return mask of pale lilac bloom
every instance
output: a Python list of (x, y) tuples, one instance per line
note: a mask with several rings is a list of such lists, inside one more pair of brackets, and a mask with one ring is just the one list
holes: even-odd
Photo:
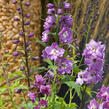
[(50, 8), (54, 8), (56, 6), (54, 4), (50, 3), (48, 3), (46, 7), (52, 9)]
[(100, 101), (102, 99), (106, 100), (109, 96), (109, 87), (105, 87), (104, 84), (99, 92), (98, 91), (97, 97)]
[(57, 12), (58, 16), (59, 15), (63, 14), (63, 10), (62, 9), (58, 9)]
[(83, 75), (86, 74), (87, 71), (86, 70), (84, 71), (80, 71), (78, 74), (78, 78), (76, 80), (76, 84), (78, 84), (83, 85), (84, 81)]
[(92, 69), (88, 69), (88, 67), (85, 71), (85, 75), (84, 73), (82, 76), (84, 80), (87, 84), (89, 83), (93, 83), (97, 84), (101, 79), (102, 81), (102, 75), (104, 72), (102, 70), (98, 72)]
[(40, 88), (40, 93), (45, 94), (48, 96), (51, 94), (51, 89), (50, 85), (45, 85), (47, 86), (41, 85)]
[(35, 93), (31, 93), (29, 90), (28, 95), (30, 99), (31, 99), (34, 104), (36, 100), (36, 94)]
[(64, 8), (64, 9), (69, 10), (71, 9), (71, 4), (66, 2), (63, 2), (62, 5)]
[(92, 101), (91, 99), (89, 106), (88, 104), (88, 109), (100, 109), (98, 108), (99, 106), (98, 102), (94, 99)]
[(63, 28), (59, 33), (59, 38), (62, 44), (63, 43), (72, 43), (73, 42), (73, 38), (72, 35), (73, 33), (71, 29), (72, 28), (64, 27)]
[(45, 19), (47, 20), (44, 22), (44, 29), (46, 30), (50, 29), (55, 22), (55, 20), (54, 16), (49, 16)]
[(50, 31), (48, 30), (47, 30), (43, 32), (42, 35), (42, 42), (48, 42), (50, 38), (50, 34), (49, 36)]
[(102, 45), (100, 41), (98, 42), (97, 42), (93, 40), (91, 40), (87, 45), (86, 43), (86, 48), (84, 49), (83, 56), (85, 56), (85, 58), (90, 58), (90, 56), (93, 56), (99, 58), (104, 59), (105, 53), (104, 54), (105, 46), (106, 45)]
[(43, 53), (42, 56), (45, 60), (47, 58), (51, 60), (55, 60), (55, 62), (58, 58), (63, 56), (65, 50), (64, 49), (59, 47), (59, 46), (55, 41), (54, 44), (53, 42), (51, 46), (48, 46), (45, 48), (46, 49), (41, 52)]
[(100, 58), (94, 57), (96, 56), (92, 56), (89, 58), (85, 58), (85, 64), (89, 66), (91, 70), (92, 69), (98, 71), (98, 72), (102, 70), (103, 68), (104, 60)]
[(66, 74), (64, 73), (68, 74), (72, 74), (71, 73), (73, 66), (73, 61), (69, 60), (65, 58), (61, 58), (63, 59), (58, 59), (57, 61), (57, 65), (59, 68), (57, 70), (59, 74)]
[(55, 8), (50, 8), (52, 9), (48, 9), (47, 14), (51, 15), (55, 13)]
[(53, 16), (49, 16), (46, 18), (46, 22), (48, 22), (50, 24), (54, 24), (55, 22), (55, 17)]
[(35, 76), (36, 80), (36, 86), (39, 87), (42, 85), (44, 85), (46, 81), (46, 79), (42, 77), (43, 76), (38, 74)]

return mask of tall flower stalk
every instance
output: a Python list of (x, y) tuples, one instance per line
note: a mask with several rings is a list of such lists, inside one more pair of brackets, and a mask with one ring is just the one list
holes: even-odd
[(30, 71), (29, 67), (28, 58), (27, 46), (27, 42), (25, 32), (25, 28), (24, 23), (25, 25), (24, 20), (24, 13), (22, 4), (22, 0), (20, 0), (20, 5), (22, 18), (22, 28), (24, 41), (24, 47), (25, 51), (24, 49), (25, 53), (25, 58), (27, 71), (28, 75), (27, 76), (28, 83), (28, 87), (30, 87), (30, 78), (29, 80), (30, 76)]

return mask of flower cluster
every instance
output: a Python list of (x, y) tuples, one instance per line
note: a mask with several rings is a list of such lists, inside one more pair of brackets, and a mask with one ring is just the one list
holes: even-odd
[[(43, 76), (38, 74), (34, 77), (36, 77), (36, 82), (35, 80), (34, 86), (38, 88), (40, 90), (36, 92), (38, 93), (31, 93), (29, 90), (28, 95), (30, 99), (31, 99), (34, 104), (36, 100), (36, 98), (37, 98), (39, 94), (44, 94), (42, 95), (46, 94), (44, 95), (49, 96), (51, 95), (51, 86), (50, 85), (46, 85), (46, 79), (42, 77)], [(42, 98), (34, 109), (40, 109), (40, 105), (44, 107), (47, 107), (47, 103), (49, 103), (45, 100), (43, 99)]]
[[(58, 75), (63, 74), (71, 74), (72, 72), (73, 65), (73, 61), (68, 59), (67, 56), (64, 55), (66, 48), (64, 49), (62, 44), (66, 43), (67, 44), (74, 42), (72, 37), (73, 33), (71, 29), (71, 28), (73, 21), (72, 16), (68, 13), (71, 9), (71, 5), (69, 3), (65, 2), (61, 2), (59, 7), (51, 3), (50, 2), (47, 6), (48, 10), (47, 13), (48, 15), (46, 19), (45, 20), (43, 27), (44, 27), (44, 31), (42, 34), (42, 42), (47, 43), (48, 47), (47, 45), (44, 50), (42, 52), (42, 56), (44, 60), (49, 59), (49, 60), (54, 62), (57, 67), (57, 69), (56, 70)], [(38, 98), (37, 94), (39, 94), (49, 96), (51, 95), (51, 91), (52, 85), (49, 85), (53, 82), (51, 81), (55, 78), (55, 80), (56, 82), (57, 80), (53, 71), (53, 69), (49, 69), (45, 74), (43, 78), (42, 75), (37, 74), (35, 77), (36, 79), (36, 83), (35, 81), (34, 86), (38, 88), (38, 89), (37, 93), (33, 93), (29, 92), (28, 95), (32, 101), (34, 103), (35, 103), (37, 96)], [(47, 105), (48, 101), (41, 99), (34, 109), (39, 109), (42, 107), (40, 106), (47, 107)], [(66, 16), (65, 14), (66, 12)]]
[[(60, 31), (58, 35), (60, 36), (56, 38), (59, 39), (61, 43), (72, 43), (73, 40), (72, 35), (73, 33), (70, 27), (72, 26), (73, 21), (72, 16), (68, 13), (71, 8), (71, 5), (70, 4), (66, 2), (62, 2), (60, 5), (60, 7), (56, 7), (54, 4), (50, 3), (47, 5), (48, 10), (47, 15), (48, 13), (48, 16), (45, 21), (44, 24), (44, 30), (45, 30), (42, 34), (42, 40), (43, 42), (47, 42), (51, 39), (52, 40), (53, 38), (51, 34), (52, 32), (53, 34), (54, 30), (58, 29)], [(63, 14), (67, 13), (66, 14), (66, 15)], [(54, 37), (56, 37), (55, 35)]]
[(109, 87), (105, 87), (104, 84), (101, 89), (98, 93), (97, 95), (98, 101), (94, 100), (96, 99), (91, 100), (89, 106), (88, 104), (88, 109), (109, 109)]
[(102, 45), (100, 41), (98, 42), (97, 42), (93, 40), (91, 40), (87, 45), (86, 43), (86, 48), (84, 50), (83, 55), (85, 58), (85, 63), (88, 67), (84, 70), (86, 71), (82, 71), (78, 73), (78, 77), (76, 81), (77, 84), (81, 84), (81, 86), (84, 82), (87, 83), (98, 83), (102, 78), (103, 71), (104, 57), (105, 53), (104, 55), (105, 45)]

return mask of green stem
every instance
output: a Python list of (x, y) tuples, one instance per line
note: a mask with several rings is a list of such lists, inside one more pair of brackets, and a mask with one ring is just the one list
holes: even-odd
[(87, 85), (85, 85), (82, 96), (82, 98), (79, 109), (82, 109), (83, 102), (84, 100), (87, 87)]
[(70, 87), (70, 98), (69, 107), (70, 107), (72, 100), (72, 89)]
[(64, 99), (65, 99), (67, 95), (70, 90), (70, 88), (69, 88), (66, 93), (64, 97)]
[[(88, 26), (88, 30), (86, 36), (85, 47), (83, 48), (85, 48), (87, 43), (90, 30), (92, 22), (92, 20), (91, 18)], [(83, 55), (80, 61), (79, 66), (79, 68), (83, 60), (84, 56)]]

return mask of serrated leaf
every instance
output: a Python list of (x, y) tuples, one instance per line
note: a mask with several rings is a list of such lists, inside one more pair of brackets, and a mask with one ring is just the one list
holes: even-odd
[(64, 83), (67, 84), (70, 88), (75, 89), (75, 90), (77, 93), (77, 94), (80, 98), (81, 100), (82, 96), (81, 91), (81, 86), (74, 83), (76, 82), (73, 81), (69, 81)]

